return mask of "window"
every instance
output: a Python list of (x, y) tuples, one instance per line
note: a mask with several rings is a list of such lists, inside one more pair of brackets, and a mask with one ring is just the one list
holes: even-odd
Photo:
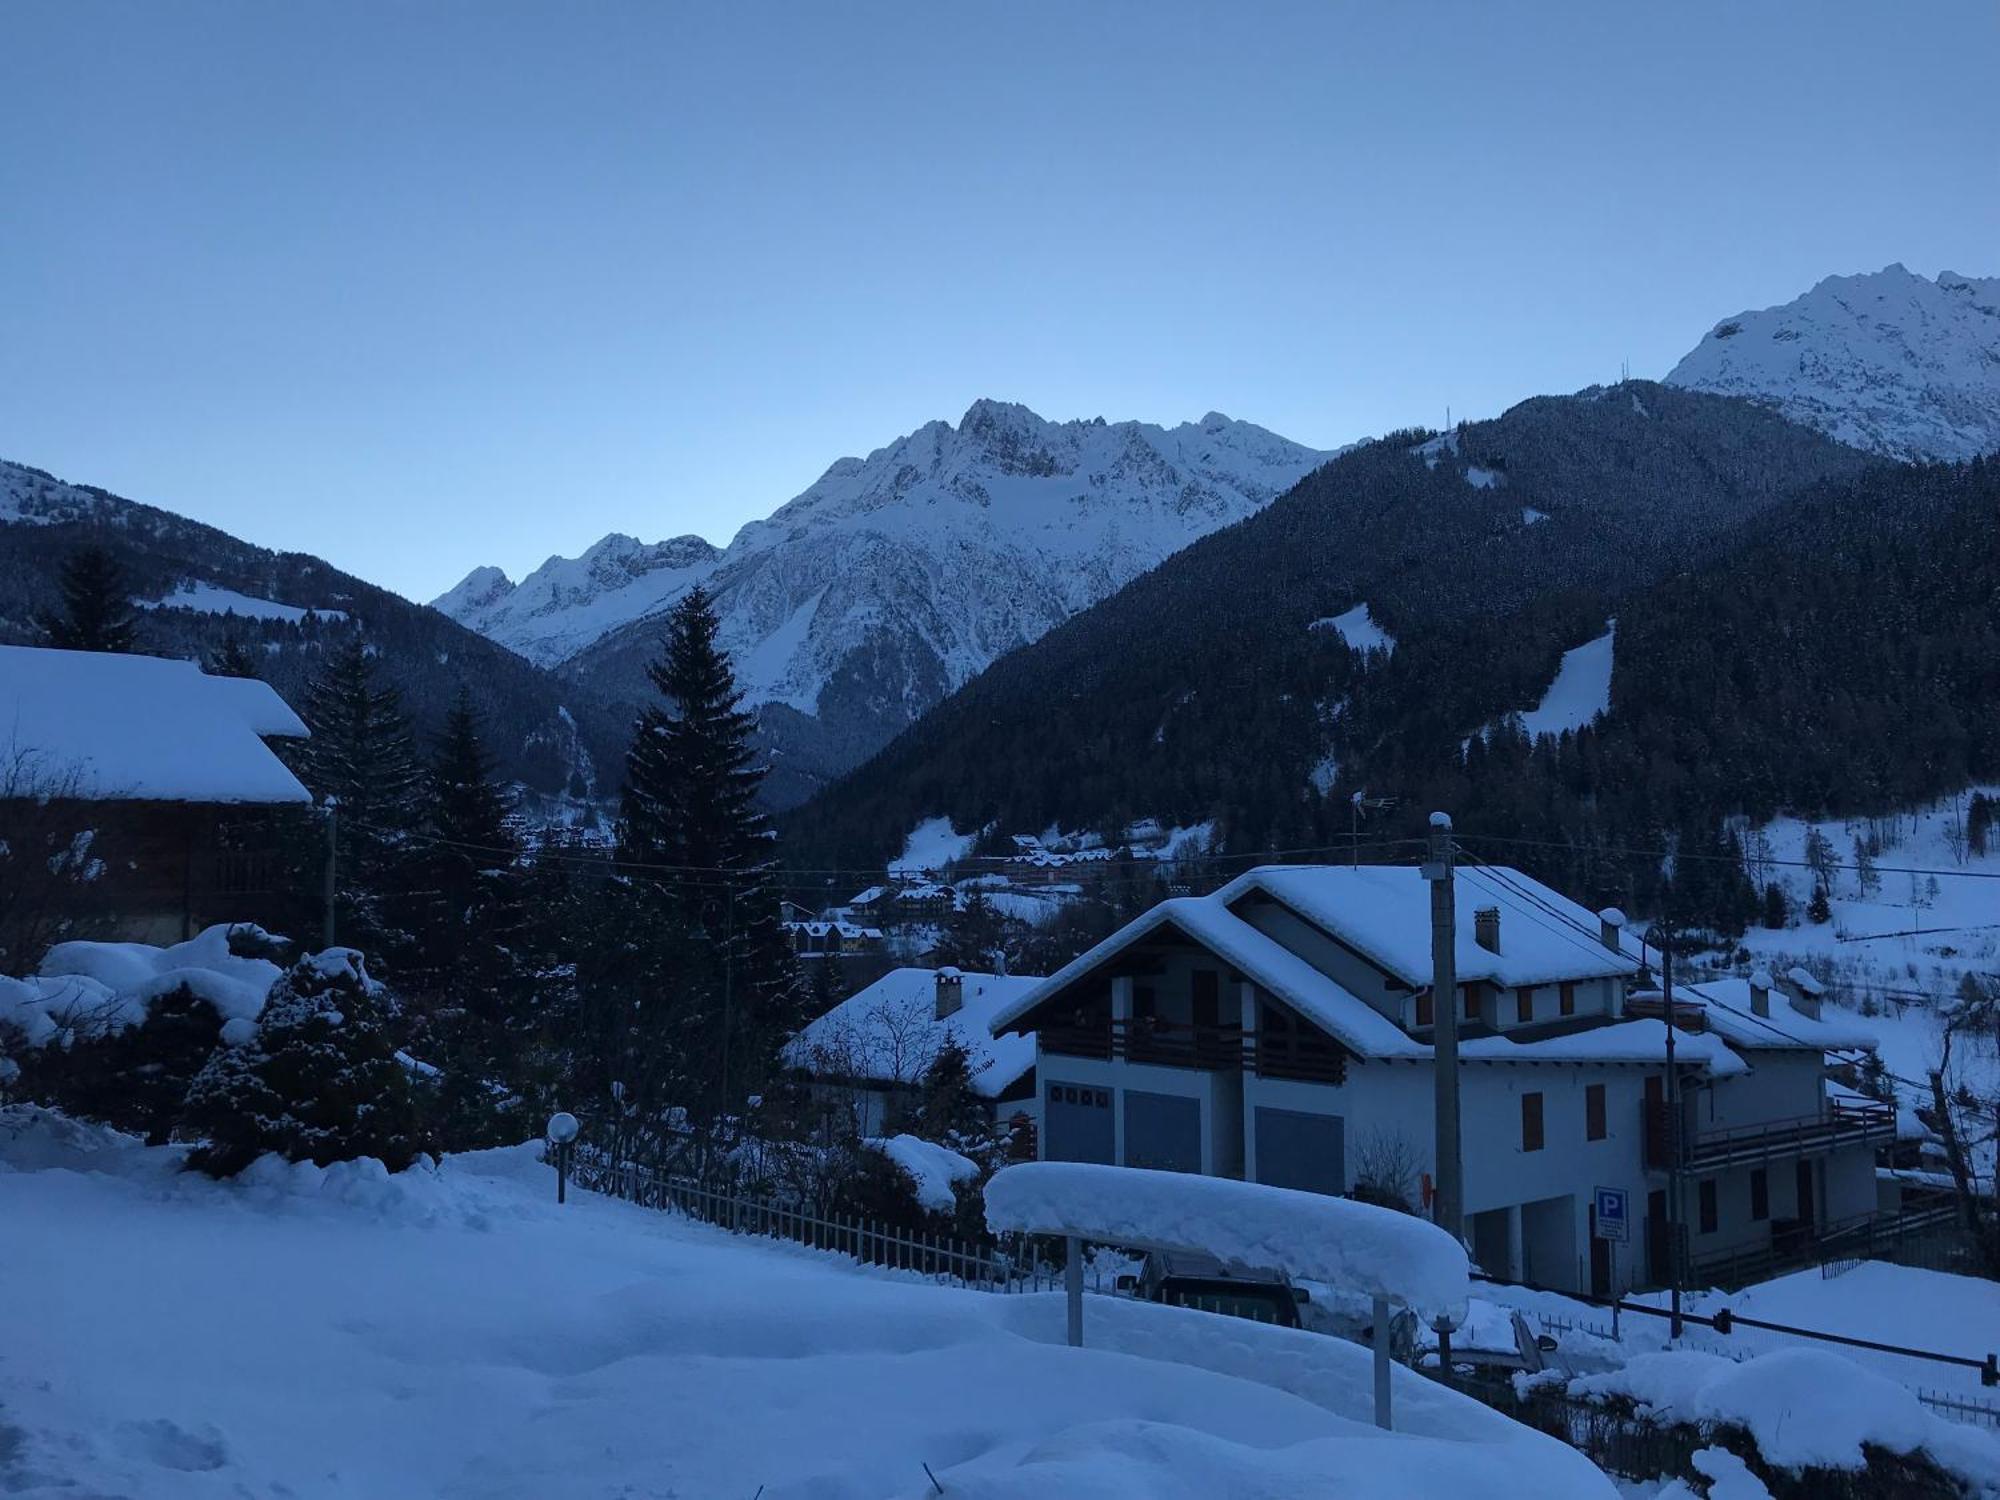
[(1522, 1094), (1522, 1150), (1527, 1151), (1540, 1151), (1544, 1144), (1543, 1096), (1540, 1092)]
[(1712, 1178), (1699, 1183), (1699, 1233), (1714, 1234), (1718, 1226), (1718, 1182)]
[(1591, 1141), (1603, 1140), (1607, 1136), (1606, 1113), (1606, 1085), (1599, 1083), (1586, 1086), (1586, 1113), (1587, 1139)]
[(1528, 986), (1517, 987), (1516, 997), (1517, 1021), (1524, 1024), (1532, 1022), (1534, 1017), (1533, 988)]
[(1193, 971), (1191, 981), (1192, 1020), (1196, 1027), (1215, 1027), (1220, 1021), (1220, 975), (1214, 970), (1197, 969)]
[(1572, 981), (1566, 981), (1560, 985), (1560, 1014), (1565, 1017), (1574, 1016), (1576, 1009), (1576, 984)]
[(1751, 1201), (1750, 1216), (1753, 1221), (1760, 1222), (1769, 1218), (1768, 1175), (1765, 1169), (1757, 1168), (1750, 1172), (1750, 1197)]
[(1479, 1003), (1477, 985), (1466, 985), (1463, 992), (1463, 1019), (1468, 1022), (1479, 1021)]
[(1416, 995), (1415, 1010), (1415, 1024), (1419, 1027), (1430, 1027), (1434, 1025), (1434, 1010), (1431, 992), (1425, 991)]

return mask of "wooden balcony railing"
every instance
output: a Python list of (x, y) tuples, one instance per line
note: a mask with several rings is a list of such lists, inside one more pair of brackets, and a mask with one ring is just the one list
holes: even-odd
[(1789, 1118), (1717, 1131), (1677, 1131), (1664, 1103), (1642, 1103), (1647, 1167), (1664, 1171), (1673, 1166), (1676, 1149), (1682, 1169), (1712, 1170), (1840, 1146), (1863, 1144), (1878, 1148), (1892, 1144), (1895, 1138), (1895, 1111), (1888, 1104), (1834, 1100), (1824, 1115)]
[(1245, 1034), (1238, 1026), (1192, 1025), (1147, 1019), (1043, 1025), (1039, 1032), (1041, 1049), (1052, 1054), (1103, 1060), (1120, 1059), (1138, 1063), (1212, 1071), (1243, 1070), (1264, 1077), (1335, 1083), (1345, 1081), (1345, 1053), (1334, 1041), (1309, 1033), (1275, 1031)]

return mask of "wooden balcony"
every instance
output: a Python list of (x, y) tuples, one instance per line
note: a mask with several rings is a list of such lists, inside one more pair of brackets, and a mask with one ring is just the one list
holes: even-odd
[(1199, 1026), (1148, 1019), (1106, 1021), (1044, 1026), (1039, 1029), (1040, 1047), (1049, 1054), (1211, 1071), (1247, 1071), (1263, 1077), (1338, 1084), (1344, 1081), (1346, 1054), (1336, 1043), (1314, 1032), (1269, 1032), (1247, 1034), (1236, 1026)]
[(1056, 1026), (1044, 1025), (1039, 1032), (1041, 1049), (1052, 1054), (1108, 1060), (1116, 1059), (1153, 1065), (1217, 1071), (1239, 1069), (1244, 1061), (1243, 1035), (1239, 1027), (1197, 1026), (1144, 1018)]
[(1895, 1110), (1885, 1103), (1833, 1100), (1826, 1114), (1784, 1119), (1718, 1131), (1676, 1131), (1664, 1103), (1642, 1103), (1646, 1164), (1651, 1170), (1669, 1170), (1674, 1164), (1677, 1149), (1681, 1169), (1713, 1171), (1732, 1166), (1758, 1164), (1777, 1158), (1858, 1145), (1879, 1149), (1895, 1142)]

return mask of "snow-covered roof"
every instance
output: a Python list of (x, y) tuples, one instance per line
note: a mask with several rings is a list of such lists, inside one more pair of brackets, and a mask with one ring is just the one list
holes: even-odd
[(1684, 992), (1703, 1003), (1708, 1030), (1735, 1045), (1748, 1049), (1832, 1051), (1861, 1050), (1874, 1051), (1878, 1043), (1870, 1031), (1810, 1017), (1795, 1009), (1780, 990), (1769, 991), (1768, 1017), (1755, 1015), (1751, 1002), (1752, 980), (1740, 978), (1724, 978), (1676, 986), (1677, 995)]
[[(1462, 1061), (1503, 1062), (1576, 1062), (1663, 1065), (1665, 1060), (1665, 1027), (1658, 1020), (1638, 1019), (1585, 1028), (1524, 1042), (1504, 1034), (1460, 1040), (1459, 1053)], [(1750, 1071), (1747, 1064), (1717, 1034), (1691, 1032), (1675, 1027), (1676, 1062), (1682, 1066), (1702, 1065), (1710, 1077), (1737, 1077)]]
[(1042, 1002), (1130, 946), (1165, 927), (1175, 928), (1205, 947), (1358, 1054), (1373, 1057), (1428, 1057), (1431, 1049), (1289, 949), (1229, 911), (1215, 896), (1173, 898), (1160, 902), (995, 1014), (995, 1029), (1013, 1025)]
[[(1486, 981), (1505, 986), (1532, 985), (1636, 973), (1639, 963), (1601, 943), (1599, 917), (1554, 890), (1511, 868), (1461, 866), (1457, 872), (1455, 965), (1459, 982)], [(1206, 899), (1232, 907), (1251, 892), (1263, 892), (1406, 983), (1423, 987), (1431, 978), (1430, 889), (1415, 866), (1261, 866), (1240, 876)], [(1490, 951), (1475, 940), (1475, 911), (1496, 906), (1502, 913), (1499, 952)]]
[(879, 885), (873, 885), (850, 897), (847, 904), (851, 906), (864, 906), (879, 900), (886, 892), (886, 887)]
[(961, 970), (961, 1008), (943, 1021), (935, 1017), (937, 970), (903, 966), (892, 971), (808, 1024), (784, 1049), (784, 1060), (791, 1066), (812, 1070), (836, 1069), (847, 1076), (887, 1083), (915, 1084), (946, 1039), (955, 1036), (970, 1055), (974, 1088), (985, 1097), (997, 1097), (1036, 1066), (1034, 1034), (995, 1037), (989, 1030), (993, 1017), (1013, 1000), (1044, 983), (1039, 976), (1008, 976)]
[[(1305, 872), (1283, 867), (1256, 870), (1209, 896), (1172, 898), (1158, 904), (998, 1010), (991, 1021), (996, 1032), (1022, 1024), (1037, 1008), (1127, 948), (1168, 928), (1186, 935), (1359, 1056), (1374, 1059), (1429, 1060), (1433, 1048), (1287, 946), (1232, 912), (1227, 903), (1251, 889), (1251, 877)], [(1458, 1050), (1463, 1061), (1488, 1063), (1577, 1062), (1656, 1064), (1664, 1060), (1665, 1032), (1657, 1021), (1635, 1020), (1522, 1039), (1507, 1034), (1461, 1039)], [(1686, 1065), (1703, 1065), (1712, 1076), (1736, 1076), (1748, 1068), (1720, 1037), (1676, 1029), (1676, 1054)], [(1600, 956), (1589, 956), (1600, 972), (1630, 973), (1638, 964), (1600, 948)], [(1420, 881), (1413, 881), (1404, 899), (1422, 902), (1418, 910), (1427, 931), (1429, 898)], [(1582, 977), (1573, 963), (1556, 971), (1564, 977)], [(1501, 983), (1527, 983), (1511, 969)], [(1423, 974), (1412, 982), (1420, 986), (1429, 979), (1427, 954)], [(1475, 951), (1488, 961), (1500, 957), (1474, 945)], [(1461, 922), (1461, 952), (1470, 939)], [(1339, 869), (1337, 875), (1369, 874)], [(1298, 914), (1317, 922), (1308, 910)]]
[(57, 785), (64, 793), (90, 799), (272, 804), (311, 802), (310, 794), (268, 747), (260, 736), (303, 736), (307, 729), (269, 685), (257, 680), (208, 676), (192, 662), (157, 657), (0, 645), (0, 757), (20, 759), (28, 776)]

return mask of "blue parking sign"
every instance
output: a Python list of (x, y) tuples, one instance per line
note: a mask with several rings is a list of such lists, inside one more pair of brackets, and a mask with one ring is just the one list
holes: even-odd
[(1595, 1236), (1601, 1239), (1622, 1242), (1628, 1240), (1628, 1194), (1625, 1189), (1599, 1187), (1594, 1189), (1595, 1219)]

